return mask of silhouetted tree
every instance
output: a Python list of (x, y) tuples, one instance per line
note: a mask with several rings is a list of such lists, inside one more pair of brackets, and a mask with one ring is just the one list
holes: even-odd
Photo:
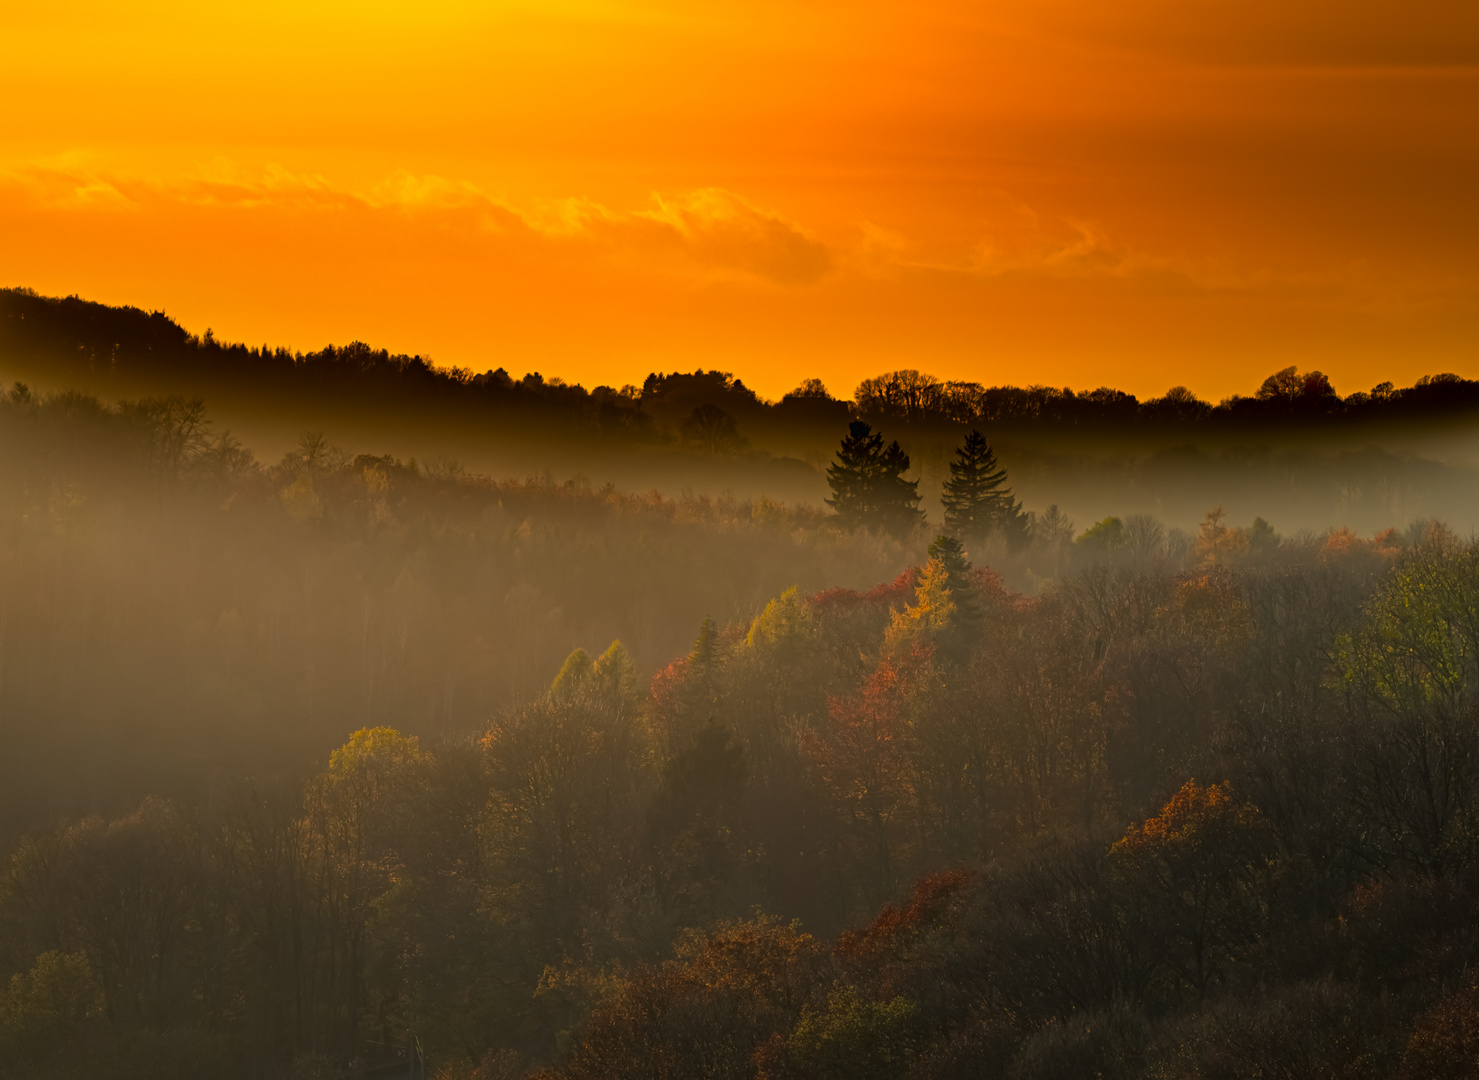
[(1293, 365), (1269, 376), (1259, 387), (1256, 396), (1259, 401), (1291, 407), (1310, 408), (1326, 408), (1339, 403), (1339, 398), (1326, 375), (1318, 371), (1300, 373)]
[(803, 380), (797, 387), (784, 396), (791, 398), (811, 398), (830, 399), (830, 395), (821, 379), (817, 378), (809, 378)]
[(936, 377), (911, 369), (903, 369), (865, 380), (857, 388), (854, 395), (860, 409), (866, 414), (880, 414), (908, 421), (925, 419), (937, 414), (944, 400), (944, 385)]
[(1026, 541), (1026, 518), (1006, 484), (1007, 472), (999, 467), (991, 447), (978, 430), (972, 430), (949, 465), (951, 477), (945, 481), (942, 497), (946, 527), (951, 533), (966, 539), (977, 539), (991, 532), (1003, 532), (1014, 547)]
[(1204, 420), (1213, 412), (1213, 406), (1199, 398), (1185, 386), (1172, 387), (1163, 397), (1148, 400), (1140, 406), (1140, 414), (1144, 419), (1161, 424), (1189, 424)]
[(870, 425), (860, 420), (850, 423), (848, 436), (843, 439), (835, 463), (828, 467), (828, 481), (834, 495), (825, 501), (836, 511), (842, 524), (847, 528), (870, 527), (901, 537), (923, 522), (925, 515), (918, 507), (917, 481), (908, 480), (903, 475), (910, 466), (910, 460), (896, 440), (885, 447), (881, 435), (873, 432)]
[(681, 427), (682, 438), (685, 442), (700, 446), (707, 452), (714, 455), (725, 455), (737, 453), (746, 448), (747, 442), (738, 430), (735, 420), (719, 406), (706, 403), (696, 407)]

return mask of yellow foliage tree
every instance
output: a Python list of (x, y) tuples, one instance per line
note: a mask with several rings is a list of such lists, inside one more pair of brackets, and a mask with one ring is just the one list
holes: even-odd
[(941, 558), (935, 557), (929, 560), (922, 570), (916, 590), (915, 603), (895, 612), (885, 640), (885, 651), (892, 653), (903, 649), (916, 639), (931, 640), (952, 626), (958, 609), (952, 594), (952, 576)]
[(1197, 554), (1204, 565), (1221, 566), (1246, 554), (1249, 548), (1249, 538), (1243, 529), (1227, 526), (1225, 509), (1220, 505), (1207, 513), (1200, 527), (1197, 545)]

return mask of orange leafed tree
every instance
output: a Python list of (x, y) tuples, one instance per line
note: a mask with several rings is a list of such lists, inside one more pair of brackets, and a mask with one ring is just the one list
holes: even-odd
[(865, 837), (874, 857), (880, 885), (887, 894), (898, 886), (891, 843), (892, 825), (911, 803), (914, 792), (906, 744), (908, 732), (903, 713), (908, 682), (898, 661), (886, 660), (880, 664), (857, 696), (829, 699), (828, 717), (819, 729), (803, 732), (800, 745), (816, 770), (821, 786), (846, 820)]
[(1203, 786), (1190, 779), (1157, 815), (1134, 827), (1110, 849), (1110, 858), (1127, 880), (1132, 901), (1154, 909), (1166, 931), (1167, 960), (1174, 971), (1201, 995), (1261, 937), (1275, 860), (1272, 838), (1260, 811), (1235, 799), (1229, 784)]

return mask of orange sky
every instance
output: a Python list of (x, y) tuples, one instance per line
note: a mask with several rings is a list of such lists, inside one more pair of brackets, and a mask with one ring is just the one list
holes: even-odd
[(0, 8), (6, 124), (0, 127), (0, 283), (166, 310), (196, 332), (307, 349), (357, 338), (453, 363), (620, 384), (657, 369), (724, 367), (771, 396), (814, 374), (844, 395), (863, 377), (902, 365), (989, 383), (1112, 384), (1146, 397), (1181, 382), (1210, 398), (1252, 390), (1266, 373), (1291, 363), (1325, 369), (1341, 392), (1445, 369), (1479, 377), (1479, 4), (1356, 0), (1091, 0), (631, 2), (215, 2), (74, 2)]

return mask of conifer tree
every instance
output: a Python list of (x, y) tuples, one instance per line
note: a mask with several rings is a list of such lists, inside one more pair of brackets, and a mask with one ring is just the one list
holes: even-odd
[(982, 603), (976, 587), (969, 575), (971, 565), (964, 547), (958, 538), (945, 534), (936, 537), (928, 549), (931, 563), (938, 563), (948, 575), (949, 588), (958, 614), (957, 621), (962, 627), (975, 628), (979, 624), (982, 614)]
[(630, 703), (640, 698), (640, 683), (635, 662), (620, 640), (614, 640), (605, 652), (592, 663), (590, 672), (614, 698)]
[(592, 657), (582, 648), (576, 648), (566, 659), (551, 686), (552, 692), (572, 692), (590, 673), (593, 666)]
[(711, 617), (705, 617), (693, 648), (687, 659), (694, 677), (688, 684), (686, 706), (695, 716), (702, 715), (712, 725), (716, 696), (715, 685), (718, 654), (718, 629)]
[(917, 490), (918, 481), (905, 479), (904, 474), (910, 467), (910, 460), (897, 441), (892, 441), (882, 455), (880, 474), (876, 487), (877, 519), (882, 530), (901, 538), (925, 522), (925, 513), (917, 506), (922, 499)]
[(870, 489), (876, 460), (882, 451), (883, 443), (882, 436), (871, 431), (870, 425), (860, 421), (850, 423), (849, 433), (842, 441), (836, 456), (836, 461), (827, 468), (828, 482), (833, 495), (825, 501), (835, 510), (843, 526), (854, 528), (866, 523)]
[(882, 437), (864, 422), (854, 420), (840, 446), (835, 463), (828, 467), (828, 481), (834, 495), (825, 501), (836, 511), (841, 522), (846, 528), (871, 527), (902, 537), (924, 520), (924, 513), (918, 507), (917, 481), (908, 480), (903, 475), (910, 466), (910, 459), (896, 440), (885, 447)]
[(978, 430), (973, 430), (956, 453), (956, 460), (950, 462), (950, 478), (945, 482), (942, 497), (946, 527), (954, 536), (978, 538), (993, 532), (1004, 532), (1014, 544), (1025, 538), (1025, 520), (1020, 504), (1014, 500), (1011, 489), (1006, 486), (1007, 472), (999, 467), (991, 447)]
[(712, 666), (716, 658), (716, 643), (718, 635), (717, 629), (711, 617), (706, 617), (701, 625), (699, 633), (688, 659), (694, 666), (705, 670)]
[(962, 543), (957, 537), (945, 534), (936, 537), (927, 550), (931, 559), (938, 559), (954, 580), (962, 580), (971, 567), (966, 551)]

